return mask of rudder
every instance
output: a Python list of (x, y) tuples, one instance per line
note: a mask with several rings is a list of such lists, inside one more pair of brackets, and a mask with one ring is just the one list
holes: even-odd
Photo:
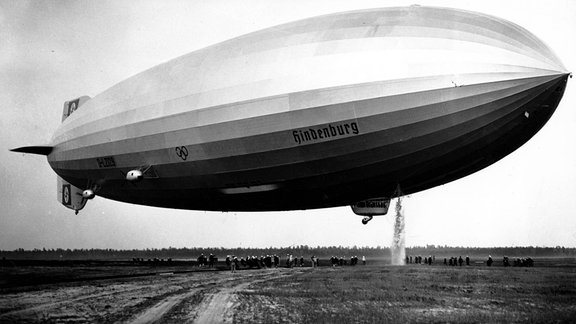
[(62, 205), (77, 212), (85, 207), (87, 200), (83, 196), (83, 190), (79, 188), (74, 186), (65, 180), (58, 176), (57, 179), (57, 195), (58, 199)]
[(62, 122), (71, 115), (75, 111), (86, 102), (92, 98), (88, 96), (81, 96), (81, 97), (68, 101), (67, 100), (64, 104), (62, 118)]

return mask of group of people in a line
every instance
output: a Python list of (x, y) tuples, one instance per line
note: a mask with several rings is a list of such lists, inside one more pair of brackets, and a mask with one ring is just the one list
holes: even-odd
[(434, 261), (435, 263), (435, 256), (431, 256), (422, 258), (422, 256), (413, 256), (409, 255), (411, 256), (406, 256), (405, 262), (407, 263), (405, 264), (413, 264), (411, 263), (418, 264), (426, 264), (431, 265)]
[[(436, 261), (435, 256), (431, 256), (422, 258), (422, 256), (413, 256), (409, 255), (411, 256), (406, 256), (406, 264), (423, 264), (432, 265)], [(470, 265), (470, 259), (467, 255), (464, 260), (461, 255), (458, 258), (454, 257), (449, 258), (444, 258), (443, 264), (449, 266), (458, 266), (456, 265), (462, 266), (465, 261), (465, 265)]]
[[(330, 262), (333, 267), (337, 266), (341, 266), (348, 265), (354, 266), (358, 264), (359, 258), (355, 256), (350, 257), (349, 262), (346, 258), (342, 257), (339, 257), (333, 256), (330, 258)], [(362, 264), (366, 266), (366, 257), (362, 255)]]
[[(269, 255), (257, 257), (255, 256), (250, 256), (238, 258), (236, 255), (228, 255), (225, 260), (226, 264), (231, 270), (233, 272), (241, 268), (276, 268), (280, 266), (281, 262), (280, 258), (276, 255)], [(287, 253), (284, 264), (288, 268), (309, 266), (316, 267), (320, 267), (320, 259), (315, 256), (311, 256), (309, 262), (305, 260), (303, 256), (296, 257)], [(357, 265), (359, 261), (359, 258), (355, 256), (351, 257), (348, 261), (342, 257), (338, 258), (333, 256), (330, 260), (332, 266)], [(204, 257), (202, 254), (198, 259), (199, 266), (204, 266)], [(364, 255), (361, 260), (364, 265), (366, 265), (366, 258)], [(216, 256), (212, 259), (217, 261)], [(206, 264), (211, 264), (208, 260)], [(213, 266), (213, 264), (208, 266)]]
[(287, 268), (296, 267), (303, 267), (304, 265), (304, 258), (302, 255), (300, 258), (292, 256), (291, 254), (287, 254), (286, 257), (286, 261), (285, 263)]
[[(461, 266), (464, 264), (470, 267), (471, 261), (469, 255), (462, 259), (462, 255), (458, 257), (443, 258), (443, 264), (447, 266)], [(420, 264), (424, 263), (430, 265), (435, 261), (435, 256), (426, 257), (425, 256), (423, 260), (421, 256), (406, 256), (406, 264), (412, 264), (410, 263)], [(517, 258), (513, 260), (513, 266), (518, 267), (531, 267), (535, 264), (532, 258), (528, 257), (529, 258)], [(502, 263), (504, 267), (511, 266), (510, 259), (504, 255)], [(494, 261), (490, 255), (486, 261), (486, 265), (490, 267), (493, 265)]]
[(240, 269), (240, 267), (249, 268), (269, 268), (278, 267), (280, 263), (280, 258), (276, 255), (270, 255), (258, 257), (254, 256), (250, 256), (238, 258), (237, 256), (233, 255), (228, 255), (225, 260), (227, 266), (231, 268), (234, 273), (234, 269)]
[[(238, 258), (234, 255), (228, 255), (226, 258), (226, 264), (234, 273), (237, 269), (244, 268), (276, 268), (280, 266), (281, 262), (280, 258), (276, 255), (269, 255), (257, 257), (255, 256), (250, 256)], [(360, 259), (356, 256), (353, 256), (348, 259), (341, 257), (331, 256), (330, 261), (332, 267), (349, 265), (353, 266), (357, 265)], [(470, 265), (471, 261), (469, 255), (464, 258), (460, 257), (456, 257), (444, 258), (442, 263), (446, 266), (455, 266)], [(420, 256), (411, 256), (406, 256), (406, 264), (423, 264), (432, 265), (435, 261), (435, 256), (424, 257)], [(288, 268), (305, 266), (305, 260), (303, 256), (299, 257), (295, 257), (287, 253), (284, 265)], [(208, 258), (202, 254), (198, 259), (198, 267), (213, 267), (218, 258), (211, 253)], [(533, 259), (529, 257), (527, 258), (517, 258), (513, 260), (513, 266), (518, 267), (532, 267), (534, 263)], [(320, 259), (315, 256), (311, 256), (309, 263), (312, 267), (320, 267)], [(510, 259), (504, 255), (502, 263), (504, 267), (511, 266)], [(490, 267), (494, 262), (490, 255), (486, 261), (486, 265)], [(362, 264), (366, 266), (366, 256), (361, 256)]]
[(158, 264), (162, 264), (166, 262), (168, 263), (172, 263), (172, 258), (162, 259), (164, 258), (154, 258), (150, 259), (138, 258), (132, 258), (132, 262), (134, 263), (141, 264), (152, 264), (156, 265)]
[[(507, 256), (504, 255), (502, 263), (504, 267), (512, 266), (519, 267), (532, 267), (534, 263), (533, 259), (529, 257), (525, 258), (518, 258), (514, 259), (512, 264)], [(464, 264), (469, 267), (471, 260), (469, 256), (462, 258), (462, 256), (457, 257), (443, 258), (443, 264), (447, 266), (461, 266)], [(433, 262), (435, 262), (435, 256), (431, 256), (422, 258), (422, 256), (406, 256), (406, 264), (425, 264), (432, 265)], [(490, 267), (493, 265), (494, 261), (490, 255), (486, 261), (486, 265)]]
[(451, 259), (444, 258), (444, 265), (453, 266), (462, 266), (465, 261), (466, 266), (469, 266), (470, 264), (471, 259), (467, 255), (464, 260), (461, 255), (458, 258), (454, 257), (449, 258)]
[[(530, 257), (526, 257), (528, 258), (517, 258), (512, 261), (512, 265), (515, 267), (533, 267), (534, 263), (533, 259)], [(512, 266), (511, 265), (509, 257), (505, 256), (503, 258), (503, 266), (506, 267)]]
[(199, 267), (206, 267), (213, 268), (215, 263), (219, 260), (218, 259), (215, 255), (211, 254), (210, 253), (209, 257), (204, 256), (204, 254), (202, 254), (198, 257), (197, 262)]

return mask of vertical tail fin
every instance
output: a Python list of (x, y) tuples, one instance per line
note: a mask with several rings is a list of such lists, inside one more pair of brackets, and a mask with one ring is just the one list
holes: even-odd
[(64, 104), (62, 118), (62, 122), (67, 118), (76, 110), (82, 105), (86, 102), (91, 99), (89, 96), (83, 96), (73, 100), (67, 101)]
[(83, 190), (79, 188), (72, 185), (65, 180), (58, 176), (57, 179), (57, 195), (58, 199), (64, 206), (77, 212), (84, 208), (87, 200), (83, 196)]

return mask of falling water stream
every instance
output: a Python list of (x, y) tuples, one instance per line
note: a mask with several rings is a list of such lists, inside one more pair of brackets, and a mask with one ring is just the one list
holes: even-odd
[(392, 265), (405, 265), (405, 227), (404, 216), (402, 211), (401, 196), (399, 196), (396, 205), (396, 211), (394, 225), (394, 230), (393, 241), (391, 247), (391, 261)]

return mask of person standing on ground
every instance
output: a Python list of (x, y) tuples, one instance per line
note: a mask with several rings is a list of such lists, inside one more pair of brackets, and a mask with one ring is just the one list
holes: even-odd
[(236, 266), (237, 260), (236, 256), (232, 256), (231, 268), (231, 272), (234, 273), (235, 273), (236, 269)]

